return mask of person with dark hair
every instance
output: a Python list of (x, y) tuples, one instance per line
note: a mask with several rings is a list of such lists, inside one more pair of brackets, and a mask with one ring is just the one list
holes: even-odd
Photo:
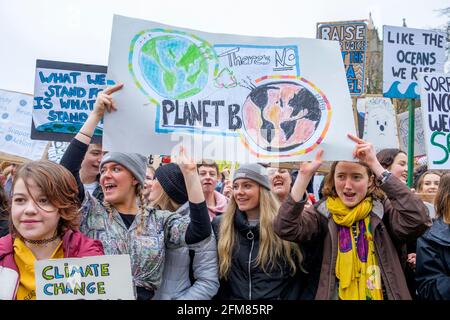
[(399, 149), (393, 148), (386, 148), (388, 149), (383, 149), (378, 152), (376, 156), (379, 162), (383, 168), (389, 170), (393, 175), (406, 184), (408, 175), (408, 161), (407, 154), (403, 151)]
[(100, 175), (99, 169), (100, 163), (103, 155), (102, 144), (97, 144), (91, 143), (88, 147), (87, 151), (83, 160), (81, 164), (80, 171), (80, 179), (84, 186), (85, 191), (89, 192), (92, 196), (96, 198), (102, 203), (104, 196), (101, 187), (99, 183)]
[(50, 161), (45, 160), (25, 163), (18, 171), (12, 185), (13, 196), (11, 206), (11, 234), (0, 238), (0, 299), (36, 300), (36, 289), (34, 269), (34, 262), (38, 260), (95, 256), (104, 254), (101, 242), (87, 237), (78, 231), (79, 219), (78, 211), (80, 207), (77, 183), (71, 173), (63, 167)]
[[(392, 174), (394, 176), (406, 184), (408, 175), (408, 159), (406, 153), (399, 149), (393, 148), (386, 149), (383, 149), (376, 154), (376, 156), (383, 168), (389, 170)], [(400, 257), (408, 287), (408, 288), (413, 299), (415, 298), (415, 282), (414, 278), (415, 258), (415, 251), (416, 243), (414, 239), (410, 242), (398, 247)]]
[(418, 297), (425, 300), (450, 300), (450, 174), (446, 174), (441, 177), (439, 187), (435, 199), (436, 219), (430, 229), (421, 236), (417, 241), (416, 268), (416, 277)]
[(150, 300), (160, 285), (164, 266), (166, 247), (178, 247), (199, 242), (209, 237), (211, 233), (211, 226), (195, 163), (187, 157), (183, 148), (180, 151), (180, 167), (187, 190), (190, 212), (188, 217), (173, 212), (145, 207), (145, 200), (142, 193), (147, 165), (147, 158), (137, 153), (109, 152), (103, 156), (100, 166), (100, 182), (104, 195), (103, 203), (85, 191), (79, 175), (80, 166), (97, 125), (106, 111), (111, 112), (117, 109), (111, 94), (121, 89), (123, 85), (118, 84), (99, 93), (91, 113), (64, 153), (61, 163), (72, 172), (78, 182), (79, 198), (82, 203), (80, 231), (93, 238), (101, 240), (106, 254), (130, 254), (132, 273), (137, 299)]
[[(219, 287), (218, 273), (217, 250), (216, 241), (213, 235), (202, 242), (177, 248), (168, 248), (166, 252), (166, 257), (161, 286), (156, 292), (154, 300), (209, 300), (216, 294)], [(161, 166), (156, 170), (150, 198), (150, 206), (163, 210), (167, 210), (175, 212), (183, 216), (189, 216), (190, 211), (187, 191), (182, 172), (177, 164), (173, 163)], [(200, 171), (200, 179), (202, 180), (202, 171)]]
[(305, 188), (322, 163), (322, 150), (318, 151), (314, 162), (301, 164), (298, 175), (288, 199), (283, 202), (275, 218), (274, 225), (275, 233), (285, 240), (292, 241), (302, 246), (308, 244), (315, 247), (322, 256), (318, 259), (321, 269), (315, 299), (322, 300), (336, 299), (345, 300), (394, 300), (411, 299), (398, 255), (396, 247), (420, 236), (431, 223), (425, 207), (420, 199), (401, 181), (383, 167), (377, 159), (373, 145), (352, 135), (348, 135), (356, 144), (353, 154), (360, 162), (338, 161), (333, 163), (325, 183), (323, 193), (325, 198), (313, 207), (305, 207), (306, 199)]

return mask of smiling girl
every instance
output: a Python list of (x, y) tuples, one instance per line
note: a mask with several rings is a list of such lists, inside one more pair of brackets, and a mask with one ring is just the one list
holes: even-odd
[(208, 238), (211, 233), (211, 226), (195, 163), (185, 155), (183, 148), (179, 153), (180, 167), (186, 186), (189, 203), (190, 214), (185, 216), (169, 211), (146, 208), (143, 191), (146, 172), (147, 160), (144, 156), (135, 153), (109, 152), (103, 156), (100, 166), (100, 184), (104, 193), (104, 203), (100, 202), (85, 191), (79, 177), (80, 166), (97, 125), (106, 111), (110, 112), (117, 110), (111, 94), (121, 89), (123, 85), (119, 84), (100, 92), (88, 118), (67, 149), (60, 163), (70, 170), (77, 180), (80, 192), (79, 197), (82, 204), (81, 231), (92, 238), (102, 240), (106, 254), (130, 254), (132, 271), (137, 299), (149, 300), (160, 287), (167, 245), (173, 248), (196, 243)]
[(12, 186), (11, 223), (11, 233), (0, 239), (0, 299), (36, 300), (35, 290), (34, 263), (37, 260), (81, 257), (103, 255), (102, 242), (90, 239), (78, 231), (79, 217), (78, 211), (79, 207), (77, 183), (71, 173), (63, 167), (49, 161), (37, 161), (27, 163), (20, 168), (16, 175)]
[(279, 207), (279, 202), (271, 192), (266, 168), (258, 164), (246, 164), (239, 167), (233, 178), (233, 195), (225, 213), (214, 218), (213, 225), (218, 238), (219, 274), (221, 281), (218, 298), (227, 300), (232, 299), (244, 299), (249, 300), (266, 299), (298, 299), (301, 293), (300, 268), (302, 257), (299, 246), (282, 240), (274, 233), (272, 225)]

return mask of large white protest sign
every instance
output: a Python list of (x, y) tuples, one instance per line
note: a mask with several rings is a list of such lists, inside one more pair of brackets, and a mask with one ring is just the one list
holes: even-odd
[(389, 98), (371, 96), (373, 97), (365, 97), (365, 107), (364, 130), (363, 139), (373, 144), (377, 152), (386, 148), (399, 148), (399, 143), (397, 125), (395, 109)]
[(449, 153), (450, 153), (450, 92), (450, 74), (436, 73), (431, 74), (420, 74), (420, 80), (421, 100), (424, 132), (427, 151), (428, 169), (450, 169)]
[(385, 97), (398, 98), (419, 98), (419, 91), (417, 87), (419, 72), (443, 72), (445, 60), (445, 34), (438, 31), (425, 30), (391, 26), (383, 26), (383, 94)]
[[(414, 137), (414, 156), (418, 156), (425, 155), (426, 153), (422, 116), (421, 108), (415, 108)], [(399, 136), (400, 145), (400, 149), (404, 151), (408, 150), (409, 124), (409, 112), (407, 111), (397, 115), (397, 120)]]
[(107, 255), (105, 256), (99, 256), (80, 258), (52, 259), (48, 260), (39, 260), (35, 262), (36, 296), (37, 300), (95, 300), (99, 299), (106, 300), (135, 300), (132, 280), (130, 260), (129, 255)]
[(114, 95), (118, 111), (105, 115), (103, 145), (106, 150), (150, 154), (177, 154), (179, 144), (183, 144), (192, 157), (243, 162), (263, 162), (292, 161), (311, 159), (319, 148), (325, 149), (324, 159), (352, 159), (351, 152), (355, 144), (347, 138), (346, 133), (355, 133), (351, 101), (340, 50), (338, 42), (311, 39), (289, 38), (269, 38), (214, 34), (167, 26), (152, 22), (119, 16), (114, 17), (107, 78), (126, 85)]
[(0, 90), (0, 151), (9, 154), (33, 160), (41, 159), (46, 147), (46, 142), (38, 141), (34, 141), (30, 139), (30, 132), (32, 115), (33, 97), (30, 95), (4, 90)]
[[(79, 130), (86, 120), (92, 110), (98, 93), (106, 87), (106, 66), (69, 63), (65, 62), (42, 60), (37, 60), (36, 67), (33, 114), (33, 125), (32, 138), (36, 139), (64, 141), (69, 141)], [(94, 135), (101, 136), (104, 124), (100, 123), (96, 129)], [(38, 134), (41, 132), (46, 134)]]
[(356, 21), (326, 22), (317, 23), (317, 38), (325, 40), (334, 40), (340, 42), (342, 57), (345, 66), (345, 70), (350, 94), (353, 96), (359, 96), (365, 92), (365, 68), (366, 60), (367, 38), (367, 22), (363, 20), (358, 20)]

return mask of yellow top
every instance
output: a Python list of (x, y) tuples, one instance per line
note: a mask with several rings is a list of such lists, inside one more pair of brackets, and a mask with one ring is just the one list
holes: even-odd
[[(14, 241), (14, 258), (19, 270), (20, 279), (19, 280), (19, 285), (17, 293), (17, 300), (36, 300), (36, 296), (35, 289), (36, 289), (35, 278), (34, 264), (36, 260), (35, 256), (32, 252), (25, 244), (21, 239), (17, 238)], [(64, 258), (64, 254), (61, 241), (56, 248), (49, 259), (59, 259)]]

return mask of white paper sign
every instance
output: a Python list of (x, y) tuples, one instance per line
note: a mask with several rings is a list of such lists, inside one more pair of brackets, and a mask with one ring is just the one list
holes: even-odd
[(105, 300), (135, 300), (132, 280), (130, 259), (129, 255), (106, 255), (104, 256), (99, 256), (80, 258), (54, 259), (50, 260), (39, 260), (35, 262), (36, 294), (37, 300), (96, 300), (100, 299)]
[[(414, 139), (414, 156), (421, 156), (426, 154), (425, 140), (422, 119), (423, 119), (422, 114), (421, 108), (415, 108)], [(400, 145), (400, 149), (406, 152), (408, 150), (409, 116), (409, 112), (407, 111), (397, 115), (398, 130), (399, 134)]]
[(419, 98), (419, 91), (417, 87), (419, 72), (444, 72), (446, 35), (444, 33), (435, 31), (391, 26), (383, 26), (383, 96), (393, 98)]
[(346, 133), (355, 134), (355, 129), (350, 96), (338, 42), (311, 39), (289, 38), (267, 38), (207, 33), (163, 25), (157, 23), (118, 16), (114, 17), (107, 78), (125, 84), (124, 88), (114, 95), (119, 110), (105, 116), (103, 148), (110, 151), (137, 152), (144, 154), (178, 154), (179, 144), (183, 144), (192, 157), (242, 162), (282, 162), (312, 159), (319, 148), (325, 149), (324, 159), (352, 159), (351, 152), (355, 144), (347, 138)]
[(386, 148), (398, 148), (399, 146), (398, 134), (395, 110), (389, 98), (377, 97), (365, 97), (365, 108), (366, 106), (363, 140), (370, 142), (373, 144), (377, 152)]
[(425, 141), (427, 150), (428, 168), (431, 169), (446, 170), (450, 169), (449, 152), (450, 145), (449, 141), (450, 125), (450, 74), (436, 73), (431, 74), (421, 74), (420, 78), (421, 100)]
[(13, 155), (33, 160), (41, 159), (45, 150), (47, 143), (42, 141), (35, 141), (30, 139), (33, 99), (31, 95), (24, 94), (0, 89), (0, 151)]

